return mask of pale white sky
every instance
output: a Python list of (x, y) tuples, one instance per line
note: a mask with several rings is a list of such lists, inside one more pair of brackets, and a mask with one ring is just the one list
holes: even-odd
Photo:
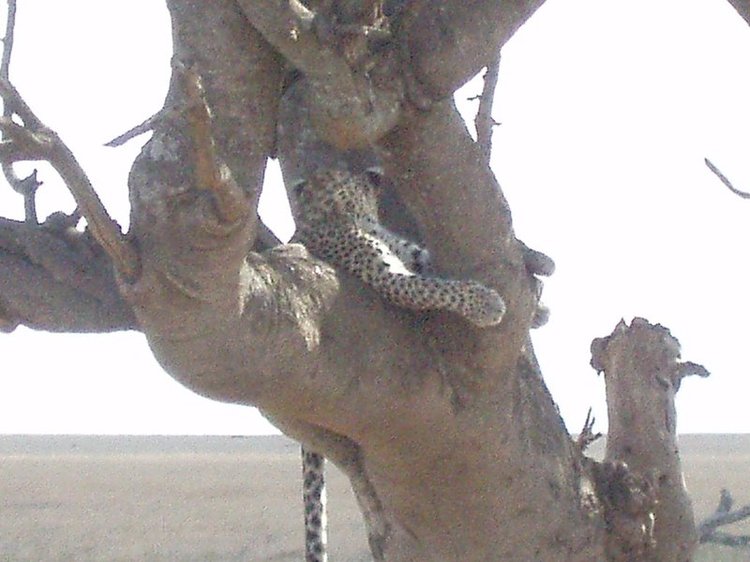
[[(670, 327), (683, 344), (683, 358), (705, 364), (713, 377), (686, 381), (678, 399), (678, 428), (684, 432), (750, 432), (747, 403), (750, 387), (747, 320), (750, 316), (750, 267), (747, 259), (750, 236), (750, 203), (730, 194), (702, 164), (707, 155), (739, 186), (750, 190), (750, 79), (750, 29), (725, 1), (715, 0), (550, 0), (505, 47), (494, 117), (503, 124), (496, 130), (493, 166), (510, 201), (519, 237), (556, 259), (558, 272), (546, 282), (544, 300), (553, 309), (550, 323), (533, 335), (546, 380), (572, 432), (579, 429), (590, 405), (605, 430), (604, 386), (588, 365), (590, 339), (609, 334), (619, 319), (638, 315)], [(169, 17), (162, 1), (38, 0), (20, 3), (12, 79), (41, 118), (58, 131), (76, 153), (108, 208), (125, 225), (128, 219), (126, 176), (142, 139), (119, 149), (104, 149), (101, 144), (145, 119), (162, 105), (169, 73), (170, 41)], [(0, 337), (0, 433), (263, 433), (275, 431), (252, 409), (209, 402), (184, 389), (158, 367), (141, 334), (78, 335), (37, 333), (22, 329)], [(43, 169), (40, 214), (72, 208), (72, 200), (52, 174)], [(282, 200), (266, 194), (262, 209), (265, 219), (285, 237), (292, 231)], [(0, 215), (21, 218), (22, 201), (5, 187), (0, 190)], [(460, 106), (472, 119), (476, 103), (464, 101), (477, 89), (476, 82), (458, 95)], [(270, 173), (267, 189), (279, 189), (279, 174)]]

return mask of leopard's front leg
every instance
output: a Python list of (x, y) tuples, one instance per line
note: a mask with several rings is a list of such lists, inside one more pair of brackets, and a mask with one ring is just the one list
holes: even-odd
[(458, 314), (479, 327), (487, 327), (499, 324), (502, 319), (506, 309), (504, 301), (496, 291), (474, 281), (446, 279), (392, 271), (388, 258), (388, 248), (384, 242), (363, 231), (354, 229), (343, 234), (347, 251), (337, 253), (335, 258), (339, 265), (372, 287), (386, 299), (395, 305), (414, 310), (447, 310)]

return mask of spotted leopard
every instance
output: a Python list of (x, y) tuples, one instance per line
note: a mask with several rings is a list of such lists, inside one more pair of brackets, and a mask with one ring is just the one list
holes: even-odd
[(398, 306), (415, 310), (447, 310), (458, 314), (476, 326), (487, 327), (499, 324), (505, 312), (505, 303), (496, 291), (475, 281), (447, 279), (425, 275), (429, 254), (423, 248), (390, 232), (379, 222), (377, 187), (367, 173), (356, 174), (336, 169), (317, 170), (307, 180), (294, 186), (290, 203), (297, 226), (296, 240), (304, 244), (313, 255), (345, 270), (373, 288), (388, 301)]

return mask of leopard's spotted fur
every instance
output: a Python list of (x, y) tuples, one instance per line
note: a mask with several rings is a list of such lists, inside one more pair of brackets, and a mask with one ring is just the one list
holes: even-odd
[(353, 174), (343, 170), (328, 169), (316, 171), (307, 181), (295, 186), (291, 204), (297, 227), (296, 240), (304, 244), (311, 253), (321, 259), (344, 269), (375, 289), (387, 300), (398, 306), (415, 310), (441, 309), (455, 312), (480, 328), (499, 324), (505, 312), (505, 302), (496, 291), (475, 281), (446, 279), (428, 276), (424, 273), (429, 255), (423, 248), (388, 231), (379, 222), (377, 188), (367, 173)]

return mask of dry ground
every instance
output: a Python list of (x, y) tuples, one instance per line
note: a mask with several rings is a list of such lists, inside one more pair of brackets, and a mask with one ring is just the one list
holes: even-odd
[[(297, 444), (280, 437), (227, 438), (23, 437), (0, 436), (0, 561), (222, 561), (250, 561), (301, 562), (302, 520), (299, 493), (300, 475)], [(720, 487), (731, 488), (739, 505), (750, 503), (750, 436), (686, 436), (681, 440), (687, 483), (694, 497), (698, 518), (714, 510)], [(333, 469), (329, 475), (330, 535), (331, 562), (357, 562), (369, 560), (365, 536), (357, 508), (343, 476)], [(750, 561), (750, 550), (734, 551), (711, 548), (702, 550), (699, 562)], [(750, 523), (741, 529), (750, 534)]]

